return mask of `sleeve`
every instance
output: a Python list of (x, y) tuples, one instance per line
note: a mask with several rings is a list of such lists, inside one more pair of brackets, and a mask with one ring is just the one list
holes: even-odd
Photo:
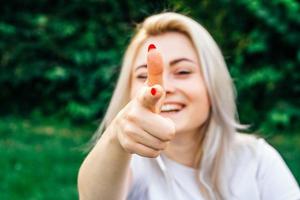
[(300, 190), (298, 185), (296, 181), (291, 172), (282, 158), (278, 152), (262, 138), (258, 142), (259, 164), (257, 174), (258, 183), (258, 187), (260, 191), (260, 196), (262, 200), (300, 200)]
[(146, 167), (142, 161), (141, 162), (142, 159), (137, 155), (133, 155), (130, 165), (130, 169), (132, 172), (132, 181), (126, 200), (142, 200), (140, 199), (146, 200), (148, 195), (148, 189), (146, 185), (144, 176), (145, 172), (144, 170)]

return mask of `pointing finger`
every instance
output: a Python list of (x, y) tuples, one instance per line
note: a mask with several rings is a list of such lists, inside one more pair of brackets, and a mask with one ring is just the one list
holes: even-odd
[(153, 44), (150, 44), (148, 48), (147, 60), (147, 64), (148, 76), (147, 82), (149, 86), (156, 85), (154, 84), (162, 85), (163, 66), (163, 61), (162, 57), (160, 53)]

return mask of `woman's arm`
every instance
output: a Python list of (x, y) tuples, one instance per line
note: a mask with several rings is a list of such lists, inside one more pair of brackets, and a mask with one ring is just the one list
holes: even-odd
[(117, 138), (115, 133), (108, 129), (107, 129), (101, 138), (92, 150), (88, 155), (81, 166), (78, 177), (78, 184), (79, 196), (81, 200), (92, 200), (107, 199), (116, 200), (125, 199), (127, 195), (129, 184), (130, 186), (130, 179), (131, 173), (129, 169), (131, 154), (125, 151), (121, 146)]
[(153, 158), (158, 156), (162, 150), (166, 148), (168, 143), (175, 135), (175, 124), (170, 120), (150, 111), (157, 105), (163, 94), (163, 88), (157, 85), (152, 87), (156, 88), (158, 94), (151, 94), (151, 87), (145, 87), (141, 90), (139, 95), (135, 98), (122, 109), (108, 127), (100, 139), (84, 161), (80, 169), (78, 177), (78, 183), (79, 195), (81, 200), (107, 199), (114, 200), (120, 200), (126, 197), (130, 183), (130, 173), (129, 166), (131, 154), (137, 154), (141, 156)]
[(117, 115), (108, 127), (100, 139), (84, 161), (80, 169), (78, 177), (78, 183), (79, 195), (81, 200), (107, 199), (112, 200), (120, 200), (126, 198), (129, 188), (131, 180), (131, 173), (129, 169), (131, 154), (137, 154), (141, 156), (154, 158), (158, 156), (162, 150), (164, 150), (169, 142), (175, 135), (175, 125), (173, 121), (159, 115), (159, 111), (166, 94), (161, 85), (163, 64), (161, 54), (153, 49), (148, 55), (147, 66), (148, 64), (148, 80), (146, 81), (150, 86), (146, 84), (139, 90), (135, 96)]

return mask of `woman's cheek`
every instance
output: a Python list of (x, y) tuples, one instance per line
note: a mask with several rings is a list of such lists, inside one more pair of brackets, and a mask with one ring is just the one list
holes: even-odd
[(130, 96), (131, 100), (135, 95), (136, 97), (136, 95), (139, 90), (143, 85), (143, 83), (141, 83), (141, 82), (137, 80), (133, 80), (131, 86)]

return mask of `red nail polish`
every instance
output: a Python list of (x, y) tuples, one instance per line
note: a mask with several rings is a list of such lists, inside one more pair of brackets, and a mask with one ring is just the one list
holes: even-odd
[(154, 97), (156, 93), (157, 92), (155, 88), (153, 88), (151, 89), (151, 93)]
[(150, 44), (148, 47), (148, 52), (153, 49), (156, 49), (156, 46), (154, 44)]

